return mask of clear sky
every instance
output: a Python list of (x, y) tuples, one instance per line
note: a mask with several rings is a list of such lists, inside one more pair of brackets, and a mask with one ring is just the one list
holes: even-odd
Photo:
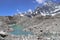
[[(25, 12), (23, 11), (33, 10), (38, 6), (36, 5), (42, 4), (46, 1), (48, 0), (0, 0), (0, 16), (6, 16), (15, 14), (17, 11), (18, 9), (21, 13), (22, 11)], [(58, 1), (60, 0), (55, 0)]]

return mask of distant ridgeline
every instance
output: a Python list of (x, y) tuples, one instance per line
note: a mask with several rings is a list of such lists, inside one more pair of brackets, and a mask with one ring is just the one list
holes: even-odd
[(53, 16), (60, 13), (60, 3), (52, 2), (53, 1), (49, 1), (45, 2), (43, 6), (38, 6), (35, 10), (23, 13), (18, 12), (17, 14), (16, 12), (17, 16), (26, 16), (30, 18), (32, 18), (37, 15), (41, 14), (43, 16), (49, 15)]

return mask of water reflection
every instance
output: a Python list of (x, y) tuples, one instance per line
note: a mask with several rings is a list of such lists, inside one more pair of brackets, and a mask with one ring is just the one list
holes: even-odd
[(15, 30), (11, 32), (11, 34), (18, 35), (26, 35), (30, 34), (33, 35), (33, 33), (31, 32), (27, 32), (23, 31), (23, 26), (19, 25), (12, 25), (12, 28)]

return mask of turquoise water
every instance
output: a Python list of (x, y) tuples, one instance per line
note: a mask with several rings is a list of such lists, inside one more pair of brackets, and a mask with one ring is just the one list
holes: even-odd
[(32, 34), (30, 35), (34, 34), (31, 32), (27, 32), (23, 31), (23, 26), (19, 25), (14, 25), (12, 26), (14, 30), (15, 31), (11, 32), (11, 34), (18, 35), (25, 35)]

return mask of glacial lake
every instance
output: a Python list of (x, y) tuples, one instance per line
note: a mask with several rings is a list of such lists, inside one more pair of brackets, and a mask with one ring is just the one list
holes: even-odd
[(31, 32), (27, 32), (23, 31), (23, 26), (19, 25), (12, 25), (12, 28), (15, 30), (11, 32), (11, 34), (18, 35), (29, 35), (27, 34), (33, 35), (33, 33)]

